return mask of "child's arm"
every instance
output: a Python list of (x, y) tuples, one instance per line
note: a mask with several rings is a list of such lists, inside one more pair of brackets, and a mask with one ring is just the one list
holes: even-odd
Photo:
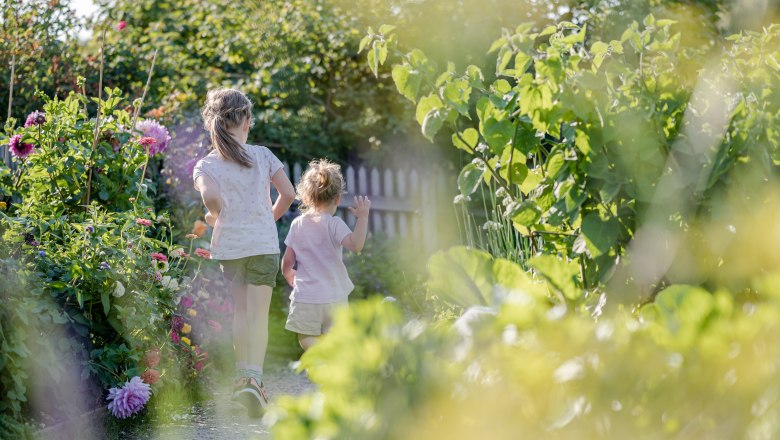
[(361, 251), (365, 243), (368, 227), (368, 219), (371, 202), (367, 197), (363, 197), (355, 196), (355, 206), (348, 208), (356, 217), (357, 219), (354, 231), (342, 240), (342, 246), (356, 253)]
[(287, 212), (295, 198), (296, 194), (293, 185), (284, 171), (284, 169), (280, 169), (272, 176), (271, 181), (279, 194), (273, 206), (273, 211), (274, 221), (278, 220)]
[(283, 275), (287, 281), (290, 286), (293, 287), (294, 283), (295, 272), (294, 267), (296, 260), (295, 254), (291, 247), (288, 246), (282, 259), (281, 268)]
[(206, 175), (200, 175), (195, 181), (196, 188), (201, 194), (202, 200), (208, 211), (206, 218), (207, 223), (213, 226), (222, 208), (222, 202), (218, 187), (212, 179)]

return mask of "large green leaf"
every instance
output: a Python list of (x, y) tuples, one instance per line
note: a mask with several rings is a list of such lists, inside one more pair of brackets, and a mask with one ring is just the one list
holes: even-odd
[(432, 109), (437, 109), (443, 107), (443, 104), (440, 98), (436, 94), (432, 93), (420, 99), (417, 105), (416, 112), (416, 119), (418, 123), (422, 126), (425, 120), (425, 119)]
[(462, 194), (467, 196), (473, 194), (477, 188), (482, 178), (484, 171), (480, 169), (473, 163), (468, 163), (461, 171), (457, 179), (458, 187)]
[(425, 137), (432, 141), (437, 132), (440, 130), (447, 116), (446, 112), (439, 108), (431, 109), (423, 120), (422, 128), (422, 132)]
[(407, 64), (402, 64), (393, 66), (392, 77), (398, 90), (401, 94), (413, 102), (416, 102), (422, 78), (421, 74), (411, 66)]
[(617, 240), (619, 232), (619, 224), (616, 218), (612, 217), (604, 221), (598, 213), (593, 212), (584, 217), (581, 228), (588, 250), (594, 258), (607, 253)]
[(492, 291), (494, 282), (492, 266), (492, 258), (489, 253), (463, 247), (455, 247), (449, 250), (438, 252), (431, 257), (428, 264), (428, 269), (431, 277), (429, 283), (430, 290), (444, 300), (453, 304), (465, 307), (476, 305), (490, 305), (493, 301)]
[(528, 260), (528, 265), (537, 270), (537, 272), (545, 278), (551, 286), (562, 293), (567, 300), (576, 300), (582, 297), (582, 292), (581, 283), (579, 278), (580, 270), (579, 265), (574, 261), (563, 261), (552, 255), (539, 255)]
[(542, 217), (542, 212), (538, 205), (535, 202), (527, 200), (520, 203), (512, 212), (512, 219), (513, 223), (528, 227), (534, 225)]
[(476, 129), (472, 128), (468, 128), (459, 134), (453, 132), (452, 138), (452, 142), (456, 147), (469, 153), (472, 153), (477, 144), (479, 139), (479, 135)]

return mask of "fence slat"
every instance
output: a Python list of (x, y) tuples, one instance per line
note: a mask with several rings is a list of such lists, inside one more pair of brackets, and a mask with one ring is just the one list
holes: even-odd
[[(395, 186), (393, 180), (394, 174), (391, 170), (387, 169), (384, 172), (384, 195), (387, 197), (393, 197), (395, 192), (393, 187)], [(395, 234), (395, 213), (390, 211), (386, 211), (384, 215), (385, 231), (388, 237), (393, 237)]]
[(368, 186), (367, 173), (365, 167), (361, 166), (358, 170), (358, 177), (357, 186), (355, 190), (355, 194), (364, 195), (368, 194)]
[[(354, 167), (348, 166), (346, 169), (345, 174), (347, 194), (342, 197), (342, 203), (346, 203), (347, 206), (351, 206), (353, 202), (353, 197), (356, 193), (356, 187), (355, 172)], [(350, 225), (354, 224), (356, 220), (354, 215), (347, 210), (347, 217), (346, 222)]]
[[(381, 196), (380, 178), (380, 174), (378, 169), (374, 168), (371, 172), (371, 180), (370, 193), (372, 197), (377, 197)], [(373, 213), (371, 214), (373, 225), (373, 230), (375, 233), (383, 231), (383, 227), (382, 216), (377, 210), (373, 210)]]
[[(396, 173), (396, 180), (398, 197), (401, 199), (406, 199), (407, 195), (406, 180), (406, 176), (403, 170), (399, 169)], [(404, 213), (399, 213), (398, 218), (398, 226), (399, 234), (403, 237), (407, 237), (408, 229), (407, 225), (408, 219), (408, 214)]]
[[(420, 227), (420, 216), (418, 212), (414, 212), (414, 213), (410, 220), (410, 224), (411, 234), (414, 239), (419, 239), (421, 234)], [(409, 189), (410, 193), (420, 194), (419, 178), (418, 174), (416, 170), (412, 170), (409, 176)]]

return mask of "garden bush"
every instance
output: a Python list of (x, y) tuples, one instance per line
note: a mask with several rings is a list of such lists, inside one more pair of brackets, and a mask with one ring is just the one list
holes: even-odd
[[(548, 277), (567, 300), (577, 301), (580, 287), (591, 289), (611, 281), (635, 283), (639, 294), (660, 289), (675, 272), (667, 272), (676, 253), (695, 221), (729, 214), (718, 206), (736, 192), (749, 195), (762, 180), (774, 176), (780, 143), (775, 128), (780, 99), (775, 87), (780, 81), (780, 65), (757, 54), (768, 50), (777, 55), (780, 27), (772, 25), (759, 32), (746, 32), (718, 40), (723, 45), (714, 48), (700, 40), (683, 40), (683, 33), (703, 25), (649, 16), (628, 26), (617, 41), (590, 41), (585, 27), (564, 21), (539, 30), (531, 22), (503, 32), (489, 50), (496, 61), (496, 79), (490, 79), (475, 65), (458, 71), (452, 63), (442, 72), (421, 50), (401, 51), (392, 25), (368, 33), (361, 45), (374, 72), (389, 61), (398, 91), (417, 105), (416, 119), (428, 139), (445, 136), (471, 160), (462, 168), (457, 181), (461, 194), (455, 201), (465, 204), (482, 187), (486, 223), (477, 225), (467, 209), (466, 227), (485, 229), (487, 247), (494, 255), (508, 257)], [(631, 263), (645, 264), (641, 255), (626, 253), (630, 242), (638, 253), (657, 255), (662, 260), (654, 273)], [(644, 270), (642, 277), (630, 275)], [(746, 209), (751, 199), (743, 198)]]
[[(61, 419), (69, 409), (82, 410), (105, 404), (106, 391), (138, 376), (151, 386), (153, 395), (172, 389), (174, 394), (186, 396), (208, 361), (208, 352), (200, 344), (208, 344), (211, 334), (222, 329), (218, 318), (205, 313), (229, 312), (222, 303), (208, 304), (202, 293), (206, 281), (201, 274), (201, 265), (209, 258), (208, 251), (193, 248), (196, 239), (205, 233), (205, 224), (190, 235), (189, 247), (177, 244), (169, 216), (155, 211), (151, 201), (157, 187), (147, 172), (149, 161), (164, 151), (169, 141), (166, 131), (154, 121), (140, 120), (134, 128), (132, 115), (124, 110), (120, 90), (107, 88), (99, 104), (100, 118), (88, 116), (88, 97), (73, 93), (63, 100), (39, 95), (46, 105), (28, 117), (23, 128), (6, 125), (6, 138), (14, 155), (14, 168), (2, 168), (0, 226), (4, 277), (3, 290), (3, 363), (0, 373), (4, 394), (2, 413), (19, 419), (28, 414), (48, 423)], [(83, 405), (66, 405), (74, 389), (87, 396)]]

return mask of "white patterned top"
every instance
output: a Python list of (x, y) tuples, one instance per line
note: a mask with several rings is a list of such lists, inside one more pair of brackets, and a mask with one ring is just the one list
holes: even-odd
[(276, 254), (280, 252), (276, 225), (273, 216), (270, 192), (271, 178), (283, 165), (265, 146), (244, 145), (253, 161), (253, 168), (246, 168), (234, 162), (226, 160), (215, 150), (199, 161), (194, 168), (193, 180), (203, 175), (210, 177), (218, 187), (222, 201), (222, 209), (215, 224), (211, 242), (212, 257), (219, 260), (231, 260), (257, 255)]

